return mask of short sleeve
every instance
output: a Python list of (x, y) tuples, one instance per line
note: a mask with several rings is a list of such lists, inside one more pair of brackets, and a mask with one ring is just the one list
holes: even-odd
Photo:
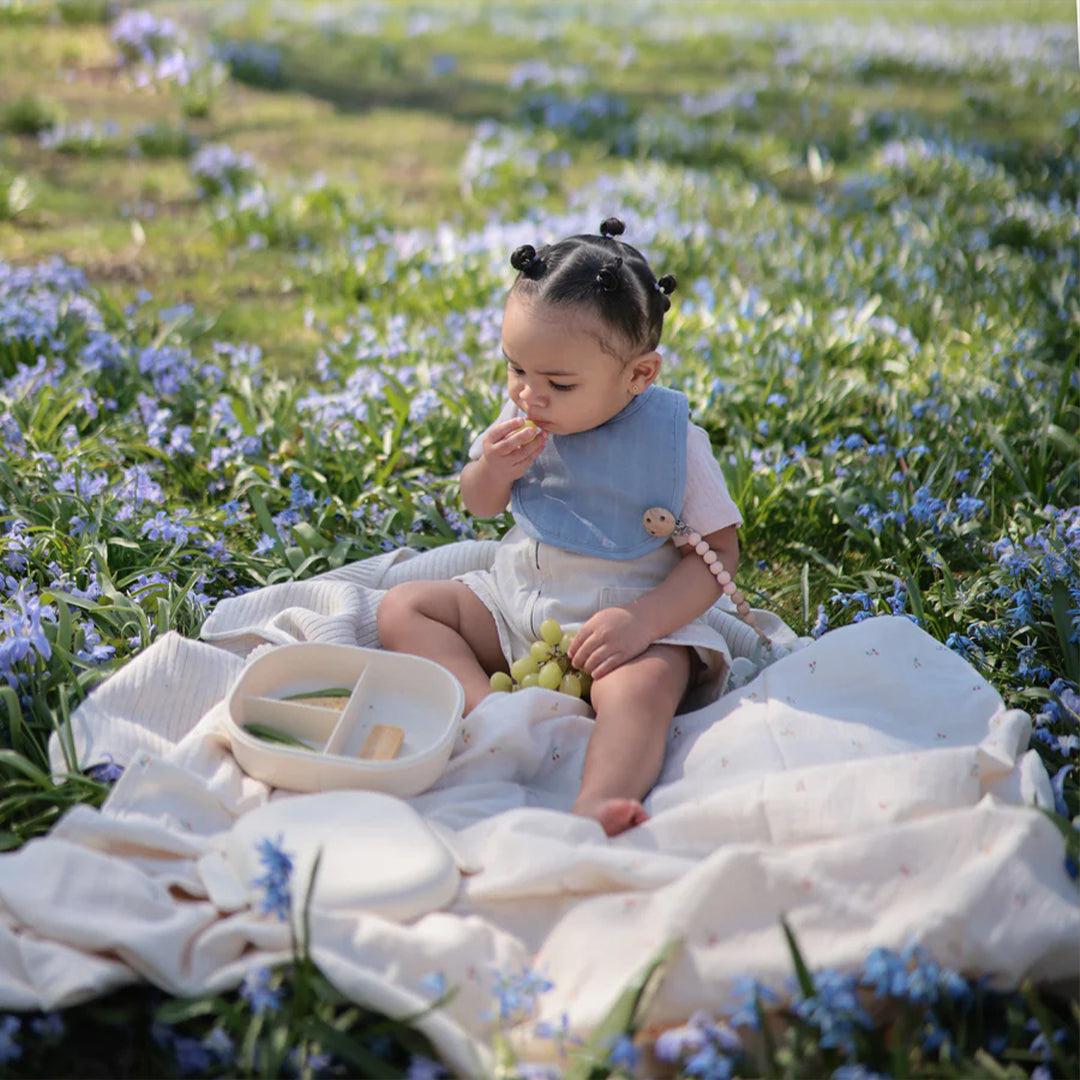
[(740, 512), (729, 494), (725, 478), (715, 457), (707, 431), (691, 422), (688, 427), (686, 480), (683, 505), (680, 516), (695, 532), (706, 535), (732, 525), (741, 526), (743, 522)]
[(512, 399), (507, 399), (495, 420), (477, 436), (471, 445), (468, 454), (469, 460), (479, 460), (483, 452), (483, 440), (490, 428), (517, 415), (524, 415), (522, 411), (517, 408)]

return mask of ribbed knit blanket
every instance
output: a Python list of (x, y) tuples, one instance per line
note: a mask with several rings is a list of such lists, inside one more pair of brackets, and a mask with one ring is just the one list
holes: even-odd
[[(779, 989), (792, 968), (779, 917), (785, 914), (811, 967), (858, 968), (871, 948), (921, 944), (941, 963), (1004, 988), (1027, 976), (1041, 982), (1077, 978), (1080, 914), (1058, 831), (1034, 806), (1054, 806), (1048, 775), (1029, 743), (1028, 713), (1004, 708), (1001, 697), (967, 662), (903, 617), (883, 616), (828, 632), (705, 708), (674, 718), (661, 779), (646, 801), (650, 821), (610, 840), (597, 823), (570, 814), (593, 718), (586, 703), (540, 689), (490, 696), (466, 718), (446, 772), (436, 787), (409, 801), (452, 852), (463, 874), (451, 904), (405, 923), (349, 908), (312, 911), (312, 952), (325, 974), (350, 998), (395, 1016), (424, 1008), (441, 980), (460, 991), (420, 1023), (453, 1068), (470, 1077), (487, 1069), (497, 981), (531, 967), (554, 986), (538, 996), (536, 1015), (513, 1032), (527, 1059), (551, 1058), (557, 1044), (534, 1036), (538, 1017), (585, 1037), (665, 941), (682, 939), (647, 1019), (660, 1026), (732, 1007), (737, 976), (751, 974)], [(0, 858), (0, 1009), (60, 1008), (141, 978), (182, 996), (235, 987), (250, 967), (288, 958), (289, 927), (258, 909), (254, 887), (231, 891), (222, 884), (222, 850), (243, 816), (271, 800), (320, 798), (273, 790), (241, 773), (222, 735), (222, 702), (246, 662), (262, 649), (300, 640), (377, 646), (375, 610), (384, 590), (401, 581), (444, 578), (492, 563), (495, 541), (464, 541), (423, 553), (401, 548), (303, 582), (266, 587), (219, 603), (196, 642), (168, 632), (99, 687), (71, 716), (79, 767), (113, 759), (126, 768), (101, 810), (76, 806), (46, 836)], [(737, 656), (749, 653), (753, 633), (718, 607), (707, 613)], [(795, 640), (781, 619), (761, 613), (774, 638)], [(66, 767), (56, 738), (49, 750), (57, 774)]]

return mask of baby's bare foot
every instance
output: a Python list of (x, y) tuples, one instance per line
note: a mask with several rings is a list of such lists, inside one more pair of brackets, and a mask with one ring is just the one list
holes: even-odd
[(648, 815), (639, 801), (634, 799), (613, 797), (607, 798), (580, 800), (573, 805), (572, 812), (579, 815), (592, 817), (600, 823), (608, 836), (617, 835), (648, 820)]

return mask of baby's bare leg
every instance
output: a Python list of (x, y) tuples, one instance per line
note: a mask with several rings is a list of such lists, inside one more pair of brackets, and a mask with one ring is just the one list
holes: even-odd
[(654, 644), (639, 656), (595, 681), (591, 687), (591, 698), (597, 719), (586, 753), (582, 782), (572, 812), (597, 818), (609, 835), (614, 835), (648, 819), (640, 801), (654, 784), (662, 767), (665, 742), (670, 722), (686, 689), (690, 672), (689, 648), (680, 645)]
[(489, 676), (496, 671), (507, 670), (493, 616), (475, 594), (459, 581), (415, 581), (400, 584), (390, 589), (380, 602), (377, 611), (377, 627), (382, 648), (434, 659), (453, 673), (464, 686), (466, 715), (491, 691)]

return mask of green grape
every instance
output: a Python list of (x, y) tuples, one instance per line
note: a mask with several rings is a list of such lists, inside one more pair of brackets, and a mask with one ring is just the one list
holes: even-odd
[(510, 673), (513, 679), (524, 686), (524, 677), (530, 674), (536, 673), (538, 669), (537, 661), (531, 656), (525, 656), (516, 660), (511, 664)]
[(491, 675), (490, 680), (491, 689), (495, 691), (511, 692), (513, 689), (513, 681), (509, 674), (500, 671)]
[(527, 674), (521, 679), (520, 684), (521, 689), (538, 686), (539, 684), (539, 676), (535, 671)]
[(542, 639), (547, 643), (553, 646), (559, 644), (563, 637), (563, 633), (560, 624), (553, 619), (545, 619), (540, 626), (540, 634)]
[(539, 671), (538, 681), (540, 686), (546, 689), (554, 690), (559, 687), (563, 676), (562, 670), (556, 661), (550, 661)]
[(569, 658), (564, 655), (559, 655), (556, 660), (560, 666), (562, 672), (566, 674), (572, 665)]
[(574, 638), (574, 634), (566, 631), (562, 636), (559, 646), (560, 651), (564, 654), (568, 654), (572, 642)]
[(536, 641), (530, 647), (530, 654), (536, 660), (539, 665), (550, 659), (553, 650), (551, 645), (544, 641)]
[(562, 692), (578, 698), (582, 697), (583, 691), (581, 680), (576, 674), (567, 674), (563, 675), (558, 689)]

